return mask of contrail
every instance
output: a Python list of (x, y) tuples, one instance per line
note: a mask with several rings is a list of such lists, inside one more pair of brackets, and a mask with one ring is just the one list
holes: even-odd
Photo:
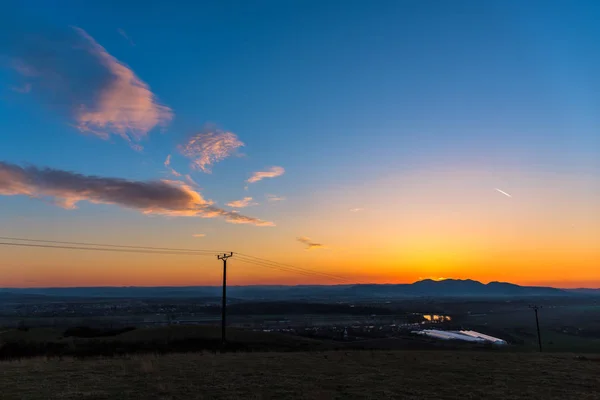
[(500, 189), (496, 188), (495, 189), (495, 190), (503, 194), (508, 197), (512, 198), (512, 196), (506, 192)]

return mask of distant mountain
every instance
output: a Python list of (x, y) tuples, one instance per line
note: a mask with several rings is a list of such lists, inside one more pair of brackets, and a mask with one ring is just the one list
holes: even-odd
[(491, 282), (487, 284), (472, 280), (459, 280), (451, 279), (436, 281), (430, 279), (426, 279), (411, 284), (389, 285), (354, 285), (348, 290), (355, 295), (361, 297), (473, 297), (535, 296), (565, 296), (570, 294), (564, 290), (548, 287), (538, 287), (520, 286), (515, 284), (500, 282)]
[(567, 292), (574, 293), (584, 294), (589, 295), (593, 295), (600, 296), (600, 289), (580, 288), (576, 288), (578, 289), (565, 289)]
[[(472, 280), (458, 280), (452, 279), (437, 281), (428, 279), (409, 284), (366, 284), (344, 285), (254, 286), (228, 286), (228, 295), (238, 299), (265, 300), (307, 299), (320, 300), (347, 300), (373, 298), (381, 299), (392, 298), (423, 297), (518, 297), (541, 296), (575, 296), (596, 293), (589, 289), (571, 291), (548, 287), (521, 286), (503, 282), (491, 282), (487, 284)], [(0, 289), (0, 301), (10, 295), (39, 295), (57, 297), (136, 298), (219, 298), (222, 289), (216, 286), (192, 286), (188, 287), (103, 287)]]

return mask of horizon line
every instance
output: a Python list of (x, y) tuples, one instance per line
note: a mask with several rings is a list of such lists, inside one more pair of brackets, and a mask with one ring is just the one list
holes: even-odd
[[(254, 284), (226, 285), (230, 288), (235, 287), (292, 287), (315, 286), (331, 287), (338, 286), (377, 285), (375, 286), (406, 285), (411, 285), (425, 281), (431, 281), (437, 283), (447, 281), (470, 281), (479, 283), (485, 285), (492, 283), (504, 283), (524, 287), (552, 288), (563, 290), (584, 290), (588, 289), (595, 290), (600, 290), (600, 287), (586, 286), (566, 287), (547, 285), (540, 285), (520, 284), (503, 281), (490, 281), (486, 283), (473, 279), (457, 279), (451, 278), (439, 280), (428, 278), (408, 283), (375, 283), (371, 282), (341, 283), (323, 284), (325, 283), (305, 284)], [(36, 289), (40, 290), (47, 289), (92, 289), (109, 288), (116, 289), (139, 288), (200, 288), (221, 288), (223, 285), (207, 285), (197, 284), (195, 285), (128, 285), (70, 286), (30, 286), (8, 287), (0, 286), (0, 291), (11, 290)]]

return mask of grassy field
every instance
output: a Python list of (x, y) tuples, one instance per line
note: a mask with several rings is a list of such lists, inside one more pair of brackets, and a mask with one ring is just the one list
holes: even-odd
[(1, 399), (207, 399), (216, 398), (239, 399), (310, 399), (351, 398), (377, 399), (388, 398), (419, 399), (596, 399), (600, 398), (600, 358), (576, 356), (572, 354), (533, 354), (433, 351), (338, 351), (332, 352), (281, 353), (171, 354), (158, 356), (142, 355), (125, 358), (100, 358), (83, 360), (38, 358), (0, 363)]

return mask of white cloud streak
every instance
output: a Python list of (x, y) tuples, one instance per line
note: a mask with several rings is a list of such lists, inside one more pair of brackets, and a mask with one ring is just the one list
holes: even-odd
[(495, 189), (496, 191), (510, 198), (512, 198), (512, 196), (508, 193), (500, 189), (496, 188)]

